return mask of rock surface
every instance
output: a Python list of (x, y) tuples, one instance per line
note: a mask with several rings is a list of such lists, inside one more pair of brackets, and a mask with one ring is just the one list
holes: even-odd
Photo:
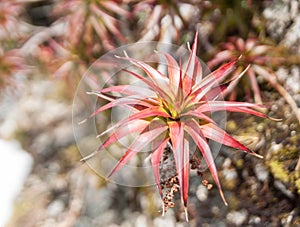
[(263, 11), (263, 15), (267, 22), (267, 30), (271, 36), (274, 39), (290, 48), (294, 53), (300, 54), (300, 13), (300, 4), (298, 0), (276, 0), (271, 2), (273, 3)]

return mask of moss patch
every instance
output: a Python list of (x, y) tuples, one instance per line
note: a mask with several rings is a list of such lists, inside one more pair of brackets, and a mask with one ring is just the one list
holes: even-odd
[(284, 165), (278, 161), (276, 160), (272, 161), (269, 164), (270, 169), (275, 178), (280, 180), (284, 182), (284, 183), (288, 183), (289, 181), (289, 176), (288, 172), (284, 169)]

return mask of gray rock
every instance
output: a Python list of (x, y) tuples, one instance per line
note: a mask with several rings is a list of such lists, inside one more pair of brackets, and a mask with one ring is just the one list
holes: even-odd
[(83, 209), (83, 214), (87, 217), (94, 219), (102, 215), (109, 210), (110, 205), (111, 207), (112, 199), (112, 191), (107, 187), (97, 188), (93, 186), (91, 186), (86, 189), (85, 196), (85, 201)]
[(251, 216), (249, 219), (249, 224), (256, 224), (256, 225), (260, 223), (261, 222), (261, 218), (258, 216)]
[(200, 184), (197, 189), (196, 193), (197, 199), (198, 197), (198, 200), (202, 202), (207, 200), (208, 196), (208, 191), (207, 187), (203, 186), (205, 185)]
[(244, 208), (243, 210), (237, 211), (232, 211), (227, 214), (226, 219), (230, 222), (238, 226), (242, 225), (246, 220), (248, 215), (248, 213)]
[(261, 163), (257, 163), (254, 168), (254, 171), (259, 181), (263, 182), (267, 180), (269, 176), (269, 173), (266, 167)]
[(54, 201), (50, 203), (47, 209), (46, 213), (48, 217), (55, 217), (59, 215), (61, 213), (62, 213), (65, 207), (64, 202), (60, 200), (54, 200)]
[(266, 21), (267, 30), (274, 39), (292, 50), (296, 53), (300, 54), (300, 13), (299, 15), (300, 9), (300, 4), (298, 0), (276, 0), (278, 1), (273, 1), (271, 5), (264, 10), (263, 15), (265, 17)]
[(167, 213), (166, 212), (165, 216), (157, 217), (153, 220), (153, 226), (162, 227), (168, 227), (175, 226), (176, 221), (175, 219), (174, 210), (170, 209), (169, 209)]

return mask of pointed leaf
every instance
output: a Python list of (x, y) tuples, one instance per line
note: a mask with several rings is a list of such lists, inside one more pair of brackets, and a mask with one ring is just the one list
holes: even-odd
[(197, 58), (195, 62), (195, 65), (193, 77), (193, 85), (198, 84), (202, 81), (203, 75), (203, 70), (202, 65), (198, 58)]
[(108, 178), (123, 166), (138, 152), (141, 150), (148, 144), (152, 141), (158, 136), (162, 133), (166, 131), (168, 127), (167, 126), (163, 126), (163, 127), (156, 128), (150, 131), (148, 131), (138, 136), (130, 146), (129, 148), (121, 158), (113, 169), (108, 176)]
[(263, 157), (255, 153), (245, 146), (236, 140), (232, 137), (226, 132), (216, 125), (211, 123), (209, 123), (200, 126), (203, 133), (205, 137), (213, 140), (221, 144), (235, 148), (240, 149), (248, 153), (261, 158)]
[(196, 32), (192, 49), (185, 72), (184, 77), (183, 90), (184, 88), (185, 94), (189, 94), (191, 91), (191, 89), (195, 81), (196, 80), (194, 80), (197, 75), (195, 73), (197, 67), (199, 67), (199, 64), (197, 64), (198, 58), (196, 55), (197, 48), (198, 32)]
[[(250, 66), (249, 64), (244, 70), (244, 71), (238, 73), (232, 78), (228, 81), (215, 87), (211, 86), (204, 86), (204, 89), (206, 90), (200, 89), (199, 90), (198, 97), (197, 97), (193, 99), (197, 100), (200, 97), (203, 97), (198, 100), (198, 101), (202, 100), (213, 101), (215, 100), (230, 86), (237, 83), (240, 78), (247, 72), (248, 74)], [(204, 96), (202, 95), (205, 94)]]
[(184, 154), (181, 154), (181, 160), (179, 160), (183, 163), (181, 165), (183, 166), (181, 178), (182, 178), (181, 182), (182, 182), (181, 190), (182, 190), (183, 197), (183, 201), (184, 207), (187, 207), (188, 196), (189, 184), (189, 171), (190, 167), (189, 146), (189, 141), (186, 139), (184, 139), (184, 148), (181, 152)]
[(164, 55), (167, 61), (168, 67), (169, 85), (173, 90), (174, 88), (174, 92), (177, 93), (179, 85), (180, 74), (180, 70), (181, 70), (175, 59), (171, 56), (169, 54), (165, 53)]
[(149, 103), (142, 100), (135, 99), (138, 97), (136, 96), (130, 96), (128, 97), (120, 98), (112, 101), (109, 103), (99, 108), (88, 117), (91, 118), (105, 110), (112, 108), (116, 106), (126, 106), (130, 105), (130, 107), (132, 107), (131, 105), (135, 105), (147, 107), (152, 108), (150, 107), (154, 106)]
[(185, 116), (189, 116), (199, 118), (197, 119), (202, 120), (212, 123), (214, 123), (213, 119), (212, 119), (206, 115), (198, 111), (194, 110), (191, 110), (181, 115), (181, 117)]
[[(224, 80), (227, 75), (234, 69), (236, 62), (237, 61), (233, 61), (231, 62), (226, 64), (217, 69), (207, 76), (194, 88), (193, 87), (193, 91), (192, 95), (199, 97), (196, 99), (200, 99), (206, 94), (207, 90), (207, 87), (211, 88), (212, 87), (216, 85), (222, 80)], [(202, 92), (205, 90), (206, 92)]]
[(126, 72), (127, 72), (133, 76), (137, 78), (143, 82), (151, 88), (152, 88), (154, 92), (158, 94), (159, 96), (165, 100), (169, 101), (172, 100), (170, 97), (162, 88), (151, 81), (148, 80), (142, 76), (135, 73), (131, 71), (124, 69), (122, 70)]
[(172, 145), (177, 172), (180, 186), (181, 194), (181, 198), (183, 203), (185, 207), (187, 206), (189, 179), (189, 146), (188, 141), (184, 139), (184, 125), (182, 122), (176, 121), (170, 121), (172, 122), (168, 122), (169, 128), (169, 133), (172, 144)]
[(215, 100), (222, 95), (225, 90), (226, 90), (230, 83), (225, 83), (213, 88), (210, 89), (212, 90), (209, 90), (203, 98), (202, 100), (209, 100), (213, 101)]
[(263, 106), (258, 104), (257, 104), (242, 102), (222, 101), (209, 101), (197, 108), (197, 112), (206, 113), (206, 112), (210, 113), (218, 111), (222, 111), (237, 112), (246, 113), (258, 116), (258, 117), (267, 118), (271, 118), (266, 115), (258, 111), (251, 109), (252, 108), (263, 108)]
[(260, 104), (250, 103), (246, 102), (228, 101), (207, 101), (202, 105), (198, 107), (198, 109), (205, 110), (209, 108), (212, 108), (212, 111), (214, 108), (219, 109), (226, 107), (234, 108), (237, 107), (255, 108), (264, 108), (264, 106)]
[(169, 85), (169, 81), (168, 77), (163, 74), (149, 65), (142, 61), (134, 59), (135, 58), (125, 57), (120, 57), (118, 58), (123, 59), (131, 62), (139, 67), (143, 69), (143, 70), (151, 79), (156, 85), (163, 87), (167, 87), (168, 83)]
[(113, 101), (117, 99), (118, 97), (113, 96), (108, 94), (104, 94), (100, 92), (96, 91), (90, 91), (92, 92), (87, 92), (88, 95), (94, 95), (98, 96), (98, 97), (108, 101)]
[(119, 128), (106, 139), (104, 143), (99, 146), (94, 152), (83, 158), (79, 161), (85, 161), (89, 159), (95, 155), (100, 151), (104, 149), (110, 145), (116, 142), (120, 139), (130, 134), (137, 132), (139, 132), (139, 133), (145, 130), (150, 123), (150, 122), (142, 120), (138, 120), (131, 123), (132, 124), (124, 125)]
[(125, 125), (130, 123), (132, 121), (137, 120), (141, 120), (145, 118), (159, 116), (167, 118), (170, 117), (168, 113), (166, 113), (162, 107), (158, 106), (153, 106), (153, 107), (145, 109), (133, 114), (126, 118), (122, 120), (117, 123), (100, 134), (99, 137), (100, 137), (107, 133), (115, 128), (122, 126), (120, 125)]
[(147, 88), (139, 86), (127, 85), (118, 85), (116, 86), (112, 86), (101, 90), (101, 93), (116, 92), (123, 94), (130, 95), (138, 95), (142, 97), (156, 97), (156, 96), (155, 92)]
[(159, 195), (160, 193), (161, 198), (163, 198), (162, 187), (161, 189), (160, 180), (160, 162), (161, 158), (169, 140), (169, 138), (166, 138), (154, 151), (151, 155), (151, 162), (154, 176), (155, 180), (156, 183), (159, 190)]
[(201, 131), (199, 124), (194, 120), (189, 120), (191, 121), (186, 122), (185, 129), (195, 142), (200, 151), (201, 151), (202, 155), (206, 162), (211, 173), (216, 184), (219, 189), (220, 194), (225, 204), (226, 205), (227, 205), (219, 180), (217, 171), (212, 153), (210, 148), (202, 132)]
[(209, 85), (207, 84), (215, 83), (213, 82), (217, 80), (217, 81), (222, 80), (235, 68), (235, 63), (236, 65), (237, 60), (234, 60), (221, 66), (216, 70), (212, 72), (203, 79), (200, 84), (199, 87), (203, 87)]

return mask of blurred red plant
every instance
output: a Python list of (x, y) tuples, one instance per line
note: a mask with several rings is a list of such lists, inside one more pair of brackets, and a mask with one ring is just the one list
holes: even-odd
[(20, 21), (18, 20), (19, 16), (23, 10), (24, 8), (23, 9), (24, 4), (19, 1), (11, 0), (2, 0), (0, 3), (0, 41), (7, 40), (11, 40), (15, 38), (16, 38), (18, 32), (20, 32)]
[(117, 44), (125, 43), (126, 39), (124, 35), (120, 32), (121, 28), (121, 21), (116, 18), (124, 18), (122, 19), (129, 17), (130, 13), (119, 5), (123, 2), (116, 0), (87, 1), (83, 0), (62, 0), (57, 2), (54, 9), (54, 14), (63, 15), (60, 19), (66, 22), (66, 32), (64, 38), (65, 42), (64, 46), (75, 51), (85, 50), (86, 55), (92, 54), (93, 51), (99, 52), (102, 47), (105, 50), (110, 50), (116, 47)]
[(25, 63), (24, 61), (24, 57), (21, 53), (20, 50), (15, 49), (7, 51), (5, 52), (0, 46), (0, 86), (1, 88), (5, 87), (9, 85), (16, 85), (16, 82), (14, 78), (14, 75), (19, 72), (25, 72), (27, 68)]
[(121, 1), (113, 0), (90, 1), (80, 0), (60, 0), (54, 2), (53, 9), (49, 14), (54, 18), (59, 18), (48, 27), (36, 31), (34, 35), (30, 38), (26, 44), (26, 49), (41, 67), (42, 71), (45, 68), (47, 73), (51, 73), (56, 78), (64, 79), (71, 92), (75, 92), (76, 86), (84, 73), (85, 73), (90, 65), (106, 51), (116, 48), (119, 45), (126, 42), (126, 37), (121, 33), (123, 23), (119, 19), (127, 18), (131, 15), (120, 5)]
[(22, 20), (25, 9), (25, 6), (28, 0), (21, 1), (17, 0), (2, 0), (0, 3), (0, 64), (0, 87), (5, 88), (11, 86), (15, 87), (19, 85), (19, 82), (15, 79), (17, 78), (17, 74), (21, 73), (23, 75), (28, 74), (30, 68), (26, 61), (24, 53), (21, 48), (24, 42), (29, 36), (30, 26)]
[[(167, 35), (168, 37), (173, 36), (172, 38), (176, 41), (180, 42), (183, 37), (179, 34), (183, 34), (183, 30), (188, 31), (188, 28), (194, 28), (200, 17), (200, 9), (202, 5), (206, 3), (205, 1), (193, 0), (195, 1), (187, 0), (148, 0), (142, 1), (128, 0), (128, 2), (138, 2), (134, 5), (134, 9), (133, 13), (144, 23), (141, 40), (154, 40), (157, 36), (160, 41), (168, 29), (169, 33)], [(162, 22), (168, 20), (166, 19), (170, 20), (164, 26)]]
[[(300, 114), (298, 110), (298, 107), (291, 95), (289, 94), (279, 82), (275, 73), (272, 68), (276, 66), (283, 65), (286, 60), (282, 57), (277, 56), (272, 51), (276, 47), (269, 45), (259, 43), (258, 39), (254, 38), (248, 38), (247, 40), (237, 37), (231, 37), (228, 42), (222, 44), (222, 50), (214, 55), (214, 58), (208, 62), (208, 66), (212, 69), (228, 61), (231, 61), (239, 56), (241, 56), (239, 59), (238, 66), (233, 74), (239, 74), (245, 69), (245, 65), (252, 65), (246, 72), (247, 77), (248, 81), (249, 82), (245, 84), (250, 84), (253, 93), (254, 99), (256, 103), (263, 103), (262, 99), (259, 84), (256, 77), (260, 76), (282, 95), (291, 107), (300, 124)], [(231, 99), (236, 99), (234, 98), (235, 92), (234, 90), (239, 82), (237, 80), (234, 84), (233, 82), (230, 87), (224, 92), (225, 96), (231, 93)], [(249, 100), (251, 96), (250, 91), (245, 88), (245, 91)]]
[[(227, 204), (224, 197), (219, 180), (217, 171), (211, 149), (208, 143), (208, 138), (221, 144), (235, 148), (256, 156), (261, 157), (236, 140), (218, 126), (218, 125), (209, 114), (220, 111), (238, 112), (250, 114), (265, 118), (269, 117), (255, 109), (262, 108), (262, 105), (244, 102), (222, 101), (218, 99), (230, 84), (242, 76), (243, 72), (228, 82), (220, 85), (218, 84), (234, 70), (236, 64), (235, 60), (222, 66), (203, 78), (201, 64), (196, 55), (198, 34), (197, 33), (185, 70), (171, 55), (164, 53), (167, 64), (168, 76), (162, 73), (144, 62), (127, 56), (118, 58), (129, 62), (146, 72), (146, 77), (124, 68), (124, 71), (146, 84), (146, 88), (142, 87), (138, 88), (132, 85), (119, 85), (106, 88), (90, 93), (110, 102), (95, 111), (89, 118), (91, 118), (104, 111), (117, 106), (127, 107), (133, 110), (133, 114), (115, 124), (100, 134), (101, 137), (111, 131), (115, 130), (96, 151), (95, 151), (81, 160), (87, 160), (128, 134), (128, 126), (131, 133), (139, 133), (108, 176), (109, 177), (123, 166), (148, 144), (152, 144), (151, 162), (155, 179), (163, 204), (163, 212), (166, 208), (164, 201), (160, 178), (160, 167), (162, 157), (167, 146), (171, 148), (175, 161), (178, 182), (181, 193), (181, 199), (184, 206), (187, 220), (187, 208), (190, 164), (192, 157), (190, 146), (192, 142), (199, 148), (199, 155), (204, 158), (225, 204)], [(112, 95), (119, 92), (119, 96)]]

